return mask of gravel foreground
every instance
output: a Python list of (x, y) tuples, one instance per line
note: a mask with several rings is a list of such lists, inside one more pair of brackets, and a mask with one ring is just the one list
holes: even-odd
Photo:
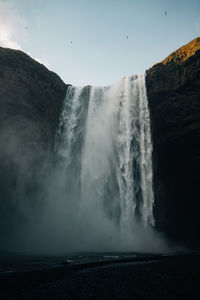
[(178, 255), (163, 257), (154, 257), (141, 260), (127, 260), (104, 262), (99, 263), (95, 262), (77, 265), (69, 265), (49, 270), (44, 270), (18, 274), (14, 274), (0, 277), (0, 299), (51, 299), (137, 299), (163, 299), (182, 299), (200, 299), (200, 254), (188, 254), (186, 255)]

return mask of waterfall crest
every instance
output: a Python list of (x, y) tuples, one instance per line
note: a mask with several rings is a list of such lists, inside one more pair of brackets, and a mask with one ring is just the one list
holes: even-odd
[(144, 75), (127, 77), (110, 87), (90, 87), (78, 88), (73, 86), (68, 88), (61, 115), (59, 127), (56, 136), (55, 149), (62, 161), (61, 165), (63, 181), (66, 188), (65, 202), (76, 203), (77, 215), (87, 222), (91, 217), (100, 227), (106, 224), (112, 229), (107, 236), (108, 240), (116, 231), (123, 240), (127, 236), (133, 236), (135, 226), (152, 227), (154, 223), (153, 210), (154, 198), (152, 184), (152, 148), (150, 122)]

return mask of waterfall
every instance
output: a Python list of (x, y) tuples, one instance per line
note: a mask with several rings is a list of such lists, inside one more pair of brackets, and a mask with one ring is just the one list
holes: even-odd
[(135, 224), (141, 224), (142, 227), (154, 225), (153, 209), (154, 199), (152, 184), (152, 148), (150, 122), (144, 75), (123, 78), (120, 82), (109, 87), (90, 87), (78, 88), (73, 86), (68, 88), (61, 115), (59, 127), (56, 136), (55, 149), (61, 160), (62, 175), (66, 193), (65, 201), (77, 204), (77, 214), (88, 220), (92, 217), (101, 228), (103, 223), (108, 222), (120, 236), (124, 237), (134, 231)]

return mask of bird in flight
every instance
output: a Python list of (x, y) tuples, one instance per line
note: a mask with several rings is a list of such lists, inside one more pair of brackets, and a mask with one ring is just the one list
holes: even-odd
[(165, 17), (167, 15), (167, 11), (165, 11)]
[(128, 35), (127, 34), (126, 39), (128, 39)]

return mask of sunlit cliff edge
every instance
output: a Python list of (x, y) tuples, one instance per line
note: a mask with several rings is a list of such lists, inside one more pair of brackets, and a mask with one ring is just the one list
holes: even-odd
[(191, 57), (191, 56), (195, 55), (197, 51), (200, 51), (200, 37), (198, 37), (193, 40), (180, 48), (172, 53), (166, 58), (162, 61), (161, 60), (161, 64), (165, 64), (172, 63), (181, 64)]

